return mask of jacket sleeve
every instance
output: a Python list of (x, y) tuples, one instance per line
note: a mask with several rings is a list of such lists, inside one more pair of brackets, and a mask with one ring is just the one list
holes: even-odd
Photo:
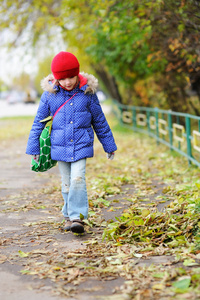
[(42, 95), (36, 115), (31, 129), (30, 132), (27, 144), (26, 153), (27, 154), (31, 155), (35, 155), (40, 154), (40, 150), (39, 139), (41, 133), (45, 126), (45, 123), (41, 123), (40, 121), (49, 116), (49, 112), (48, 97), (49, 93), (48, 92), (44, 92)]
[(96, 94), (92, 94), (91, 97), (90, 106), (89, 106), (92, 117), (92, 125), (94, 130), (106, 153), (110, 153), (116, 151), (117, 147), (111, 130), (103, 112), (100, 104)]

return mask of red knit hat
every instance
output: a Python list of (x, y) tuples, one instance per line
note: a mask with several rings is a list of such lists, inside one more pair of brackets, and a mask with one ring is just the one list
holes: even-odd
[(55, 79), (59, 80), (60, 79), (68, 78), (76, 76), (79, 74), (79, 63), (76, 57), (71, 53), (62, 51), (55, 56), (52, 61), (51, 68), (53, 74)]

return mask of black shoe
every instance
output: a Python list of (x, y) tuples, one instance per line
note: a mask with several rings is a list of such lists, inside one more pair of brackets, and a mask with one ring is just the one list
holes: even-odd
[(75, 233), (83, 233), (84, 231), (84, 225), (83, 225), (84, 223), (80, 220), (73, 220), (71, 227), (71, 231)]
[(66, 219), (65, 224), (63, 228), (64, 231), (70, 231), (71, 229), (72, 221), (68, 220), (67, 221)]

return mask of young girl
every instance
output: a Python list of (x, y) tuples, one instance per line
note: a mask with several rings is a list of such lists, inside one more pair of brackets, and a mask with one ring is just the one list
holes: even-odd
[(40, 150), (39, 143), (39, 137), (44, 127), (40, 120), (54, 114), (61, 105), (67, 100), (69, 100), (58, 112), (53, 121), (51, 135), (51, 158), (58, 161), (59, 170), (61, 175), (62, 185), (62, 195), (64, 199), (64, 204), (62, 212), (66, 221), (64, 229), (79, 233), (84, 232), (84, 224), (80, 218), (81, 214), (86, 219), (88, 215), (88, 202), (85, 177), (86, 162), (86, 158), (93, 157), (94, 130), (107, 155), (108, 159), (114, 159), (114, 153), (117, 149), (111, 130), (102, 111), (99, 101), (95, 93), (98, 85), (97, 79), (93, 76), (85, 73), (79, 73), (79, 63), (76, 57), (71, 53), (62, 51), (55, 56), (52, 62), (51, 67), (53, 75), (50, 75), (42, 81), (42, 86), (45, 91), (42, 95), (38, 110), (31, 129), (27, 146), (26, 153), (33, 156), (36, 161), (39, 157)]

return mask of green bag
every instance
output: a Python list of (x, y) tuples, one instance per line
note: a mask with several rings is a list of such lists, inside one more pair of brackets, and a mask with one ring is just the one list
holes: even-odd
[(57, 163), (57, 161), (51, 159), (51, 140), (50, 138), (51, 130), (53, 119), (62, 107), (74, 97), (77, 93), (76, 91), (76, 93), (61, 105), (57, 110), (54, 115), (55, 116), (49, 116), (46, 118), (40, 121), (41, 122), (47, 122), (41, 134), (39, 139), (40, 145), (40, 151), (39, 160), (37, 163), (32, 157), (31, 164), (31, 170), (37, 172), (44, 172), (55, 166)]
[(40, 121), (40, 122), (44, 122), (48, 121), (40, 136), (39, 140), (40, 144), (40, 153), (39, 160), (37, 163), (32, 157), (31, 164), (31, 170), (37, 172), (44, 172), (55, 166), (57, 163), (57, 161), (51, 159), (51, 141), (50, 137), (53, 118), (54, 117), (50, 116), (45, 119)]

